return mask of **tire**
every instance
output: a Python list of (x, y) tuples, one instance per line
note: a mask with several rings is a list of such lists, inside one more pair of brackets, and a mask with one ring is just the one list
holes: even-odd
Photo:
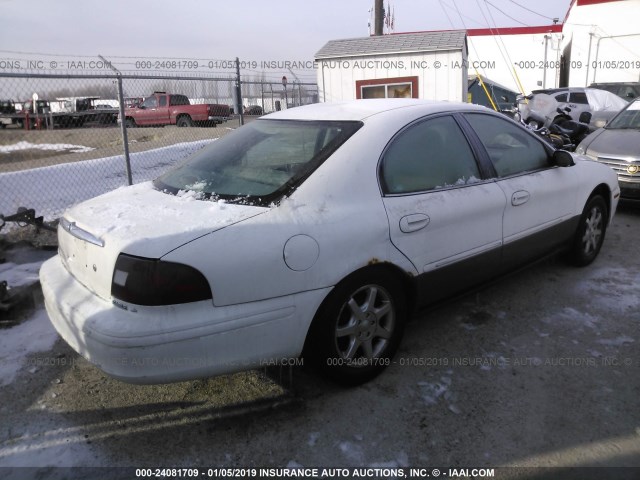
[(193, 122), (191, 118), (187, 115), (186, 115), (179, 117), (176, 122), (176, 126), (179, 127), (191, 127), (193, 126)]
[(396, 281), (394, 276), (383, 270), (377, 269), (357, 272), (336, 286), (319, 309), (310, 329), (305, 347), (305, 358), (322, 373), (333, 381), (345, 385), (356, 385), (361, 384), (377, 376), (389, 365), (402, 337), (407, 309), (405, 296), (401, 287), (401, 282)]
[(608, 215), (608, 210), (604, 198), (600, 195), (594, 195), (588, 201), (585, 206), (578, 225), (569, 257), (570, 262), (576, 266), (586, 266), (592, 263), (598, 255), (604, 241), (606, 231)]
[(130, 118), (126, 118), (125, 121), (125, 127), (128, 128), (136, 128), (136, 124), (134, 119)]

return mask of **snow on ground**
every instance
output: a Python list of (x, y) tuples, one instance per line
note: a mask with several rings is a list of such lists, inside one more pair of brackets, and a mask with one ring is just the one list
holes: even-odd
[[(94, 160), (90, 160), (16, 172), (0, 174), (0, 212), (14, 212), (21, 204), (35, 209), (38, 215), (44, 214), (47, 219), (56, 218), (67, 208), (73, 204), (123, 186), (126, 182), (123, 155)], [(32, 317), (19, 325), (3, 331), (0, 337), (0, 386), (10, 384), (30, 354), (50, 350), (58, 337), (44, 309), (35, 312)], [(134, 183), (138, 183), (156, 177), (170, 166), (206, 145), (213, 140), (177, 144), (169, 147), (131, 154)], [(21, 263), (8, 262), (0, 265), (0, 279), (6, 281), (11, 288), (29, 285), (38, 282), (38, 274), (43, 258)], [(20, 196), (6, 194), (20, 190)], [(45, 189), (46, 184), (56, 188)]]
[[(127, 184), (124, 156), (120, 155), (100, 159), (81, 161), (22, 171), (4, 173), (0, 174), (0, 191), (4, 193), (0, 198), (0, 212), (6, 215), (16, 212), (18, 207), (22, 206), (35, 209), (37, 215), (42, 215), (48, 220), (57, 219), (70, 206)], [(200, 149), (215, 139), (175, 144), (171, 146), (130, 154), (133, 182), (137, 183), (155, 178), (165, 171), (169, 167)]]
[(25, 286), (36, 283), (38, 280), (38, 275), (42, 262), (40, 261), (24, 264), (17, 264), (10, 262), (0, 264), (0, 280), (6, 281), (9, 287), (13, 288), (18, 287)]
[(0, 146), (0, 154), (7, 154), (15, 151), (32, 150), (61, 151), (59, 152), (68, 151), (71, 153), (83, 153), (95, 150), (95, 148), (78, 145), (66, 144), (35, 144), (25, 141), (21, 141), (15, 144)]
[[(34, 312), (31, 318), (16, 326), (2, 331), (0, 338), (0, 386), (8, 385), (13, 381), (17, 373), (28, 361), (27, 357), (35, 353), (49, 351), (59, 337), (51, 323), (45, 310), (41, 309)], [(28, 368), (31, 373), (36, 373), (38, 365), (33, 365)]]

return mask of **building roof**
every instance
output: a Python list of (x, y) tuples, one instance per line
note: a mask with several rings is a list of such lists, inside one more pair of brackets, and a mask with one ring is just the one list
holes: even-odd
[(315, 59), (323, 59), (384, 54), (390, 54), (433, 51), (462, 50), (466, 40), (466, 30), (450, 30), (449, 31), (425, 32), (376, 36), (347, 39), (331, 40), (315, 54)]

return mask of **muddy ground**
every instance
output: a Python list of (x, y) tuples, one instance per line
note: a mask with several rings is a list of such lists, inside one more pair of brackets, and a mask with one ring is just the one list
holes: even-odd
[[(550, 259), (436, 309), (414, 316), (393, 364), (381, 376), (360, 387), (341, 389), (302, 367), (269, 369), (210, 379), (159, 386), (133, 386), (111, 379), (74, 353), (62, 340), (49, 351), (28, 356), (14, 382), (0, 389), (0, 467), (32, 466), (38, 469), (3, 468), (3, 477), (18, 478), (23, 474), (45, 477), (70, 474), (47, 468), (55, 466), (204, 467), (416, 467), (477, 468), (509, 465), (523, 467), (605, 466), (640, 467), (640, 260), (636, 247), (640, 232), (640, 209), (622, 207), (615, 218), (598, 260), (589, 267), (578, 269), (566, 265), (560, 258)], [(604, 471), (600, 479), (636, 478), (637, 470)], [(521, 468), (497, 473), (496, 478), (539, 478)], [(562, 471), (536, 469), (533, 473), (550, 472), (545, 478), (568, 478)]]

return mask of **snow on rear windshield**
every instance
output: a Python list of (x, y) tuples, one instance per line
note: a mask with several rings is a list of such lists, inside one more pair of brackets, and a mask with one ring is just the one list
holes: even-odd
[(361, 126), (361, 122), (331, 121), (264, 120), (254, 121), (227, 135), (191, 156), (184, 162), (157, 179), (154, 183), (155, 188), (174, 194), (183, 191), (195, 191), (198, 199), (220, 198), (233, 202), (267, 205), (292, 191)]

